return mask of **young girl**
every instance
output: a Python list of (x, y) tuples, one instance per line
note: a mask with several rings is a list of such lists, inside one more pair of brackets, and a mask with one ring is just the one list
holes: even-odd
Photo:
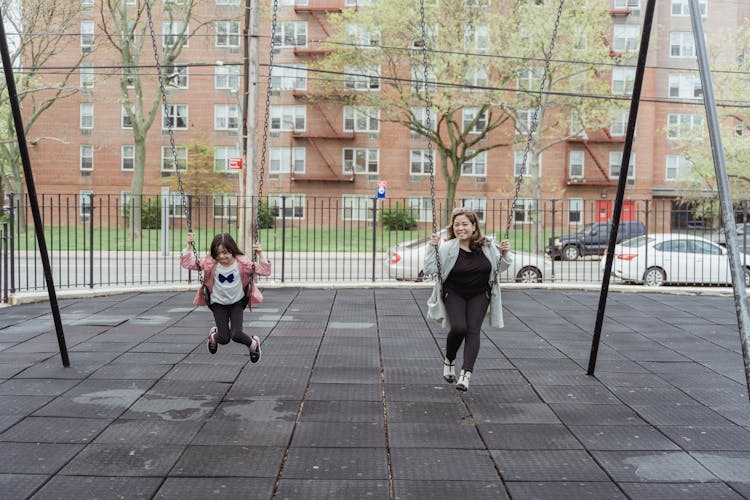
[[(449, 324), (450, 328), (446, 344), (446, 355), (443, 361), (443, 375), (447, 382), (455, 382), (454, 361), (459, 348), (464, 342), (464, 354), (462, 367), (456, 386), (458, 390), (467, 391), (480, 346), (481, 326), (489, 306), (491, 305), (490, 325), (499, 328), (503, 326), (502, 309), (499, 287), (495, 278), (496, 274), (507, 269), (512, 264), (508, 254), (510, 246), (509, 240), (502, 240), (498, 249), (495, 243), (486, 238), (480, 229), (476, 212), (462, 207), (453, 210), (451, 223), (447, 228), (448, 238), (438, 248), (442, 283), (436, 282), (431, 299), (428, 303), (428, 314), (430, 318)], [(424, 275), (437, 273), (436, 251), (428, 247), (424, 262)], [(438, 247), (439, 237), (433, 234), (430, 244)]]
[(267, 276), (271, 274), (271, 262), (264, 259), (260, 243), (255, 243), (252, 247), (259, 262), (252, 262), (238, 247), (232, 236), (226, 233), (216, 235), (211, 244), (210, 252), (198, 263), (193, 252), (194, 233), (187, 233), (187, 248), (181, 253), (181, 266), (188, 270), (203, 270), (204, 282), (210, 292), (210, 304), (206, 304), (203, 292), (199, 289), (193, 302), (196, 305), (208, 305), (213, 313), (216, 325), (210, 329), (207, 341), (208, 351), (212, 354), (216, 353), (218, 344), (226, 345), (230, 340), (246, 345), (249, 351), (251, 362), (256, 363), (260, 360), (261, 354), (260, 340), (257, 336), (248, 336), (242, 330), (243, 309), (262, 300), (262, 295), (254, 283), (253, 274)]

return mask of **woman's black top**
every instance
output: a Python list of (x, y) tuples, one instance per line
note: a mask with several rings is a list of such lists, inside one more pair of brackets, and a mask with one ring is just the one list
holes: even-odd
[(444, 283), (444, 288), (454, 292), (460, 296), (467, 299), (486, 292), (490, 290), (489, 281), (491, 270), (491, 264), (481, 249), (470, 252), (460, 249), (457, 260), (450, 272)]

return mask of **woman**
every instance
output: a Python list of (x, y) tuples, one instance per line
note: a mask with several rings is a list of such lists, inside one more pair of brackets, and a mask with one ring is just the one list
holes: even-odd
[(485, 237), (479, 227), (477, 214), (468, 208), (455, 208), (452, 213), (451, 224), (447, 227), (448, 239), (439, 246), (439, 235), (432, 235), (430, 244), (438, 247), (438, 252), (428, 248), (424, 264), (425, 275), (438, 273), (436, 252), (439, 256), (442, 282), (436, 281), (432, 296), (428, 302), (428, 317), (451, 325), (446, 344), (446, 354), (443, 363), (443, 376), (449, 383), (456, 381), (454, 361), (460, 345), (465, 342), (463, 364), (456, 386), (458, 390), (467, 391), (479, 349), (481, 326), (488, 308), (491, 304), (490, 325), (499, 328), (503, 326), (501, 298), (496, 276), (510, 266), (511, 261), (508, 255), (510, 244), (508, 240), (501, 241), (499, 251), (494, 242)]

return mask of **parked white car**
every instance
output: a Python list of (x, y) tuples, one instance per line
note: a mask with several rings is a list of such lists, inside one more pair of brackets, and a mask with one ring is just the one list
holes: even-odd
[[(707, 239), (687, 234), (667, 233), (641, 236), (625, 241), (615, 246), (612, 275), (627, 282), (640, 283), (655, 287), (670, 283), (674, 284), (727, 285), (732, 283), (727, 249)], [(747, 265), (750, 260), (747, 255), (742, 254), (745, 285), (750, 285), (750, 270)], [(605, 267), (606, 254), (601, 260), (601, 269)]]
[[(390, 279), (420, 281), (424, 278), (422, 269), (424, 262), (425, 251), (429, 250), (434, 251), (433, 247), (429, 244), (430, 237), (426, 237), (402, 243), (390, 248), (388, 252), (388, 273)], [(512, 263), (510, 268), (501, 274), (501, 282), (517, 282), (536, 283), (551, 279), (552, 273), (551, 259), (544, 255), (535, 255), (530, 253), (511, 251)], [(445, 237), (447, 231), (443, 230), (440, 236)]]

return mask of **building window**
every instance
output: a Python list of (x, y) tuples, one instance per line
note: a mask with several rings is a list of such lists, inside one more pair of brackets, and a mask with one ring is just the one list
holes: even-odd
[[(462, 175), (471, 176), (486, 177), (487, 168), (487, 152), (483, 151), (472, 158), (466, 161), (462, 165)], [(470, 150), (466, 153), (471, 156), (474, 152)]]
[(213, 209), (215, 218), (223, 219), (236, 220), (237, 216), (237, 195), (230, 193), (213, 194)]
[(417, 49), (421, 49), (426, 41), (428, 47), (436, 47), (438, 38), (439, 25), (436, 24), (424, 25), (424, 35), (422, 26), (415, 25), (413, 33), (413, 39), (412, 48)]
[(668, 139), (687, 139), (697, 134), (702, 136), (704, 118), (700, 115), (694, 114), (668, 114), (667, 135)]
[(364, 91), (375, 91), (380, 90), (380, 66), (371, 66), (361, 67), (345, 66), (344, 87), (345, 90)]
[(182, 39), (183, 43), (182, 47), (188, 47), (188, 41), (189, 39), (185, 22), (174, 21), (167, 21), (162, 23), (162, 42), (164, 47), (171, 47), (177, 44)]
[(635, 68), (614, 67), (612, 71), (612, 95), (631, 95), (633, 90), (635, 77)]
[[(612, 180), (618, 180), (619, 178), (622, 161), (622, 152), (609, 152), (609, 178)], [(629, 162), (627, 179), (630, 184), (635, 180), (635, 167), (636, 163), (635, 159), (636, 157), (635, 153), (631, 153)]]
[[(173, 172), (175, 171), (173, 150), (171, 146), (162, 146), (161, 151), (162, 158), (161, 161), (161, 170), (164, 172)], [(181, 171), (187, 170), (188, 156), (188, 151), (186, 146), (176, 146), (177, 168)]]
[(83, 20), (80, 24), (80, 42), (81, 48), (83, 53), (89, 53), (92, 51), (94, 43), (94, 20)]
[(411, 197), (408, 199), (409, 215), (416, 219), (419, 222), (428, 222), (432, 220), (432, 197), (421, 196), (419, 197)]
[(282, 22), (277, 26), (277, 30), (274, 39), (274, 48), (300, 47), (307, 47), (307, 29), (308, 27), (306, 22)]
[(468, 197), (460, 199), (461, 206), (465, 207), (475, 212), (480, 223), (485, 223), (486, 203), (486, 199), (477, 197)]
[(517, 87), (519, 90), (534, 91), (540, 90), (542, 70), (541, 68), (532, 67), (520, 71), (518, 74)]
[(215, 26), (216, 33), (215, 38), (215, 43), (216, 47), (239, 47), (240, 43), (240, 23), (237, 21), (231, 21), (226, 20), (222, 21), (216, 21)]
[(569, 178), (574, 179), (584, 178), (584, 151), (570, 151), (569, 158)]
[(515, 133), (517, 137), (522, 136), (527, 136), (529, 131), (530, 131), (534, 116), (535, 109), (518, 109), (517, 112), (517, 116), (515, 122)]
[(289, 219), (297, 219), (301, 220), (305, 218), (305, 195), (299, 194), (289, 195), (279, 195), (269, 196), (268, 200), (268, 204), (274, 216)]
[(122, 67), (122, 78), (127, 88), (134, 88), (137, 75), (137, 68), (129, 67)]
[(344, 27), (348, 42), (358, 45), (363, 48), (370, 47), (376, 47), (381, 45), (381, 35), (379, 30), (355, 23), (346, 23)]
[(464, 84), (469, 90), (480, 91), (484, 90), (489, 84), (489, 80), (488, 69), (485, 67), (474, 67), (467, 70), (464, 80)]
[[(427, 123), (428, 113), (424, 107), (412, 107), (411, 112), (414, 118), (414, 122), (426, 130), (430, 129), (434, 132), (437, 128), (436, 113), (434, 109), (429, 109), (429, 117), (430, 121), (429, 128)], [(410, 138), (415, 139), (423, 137), (422, 135), (412, 130)]]
[[(274, 68), (272, 75), (272, 89), (277, 90), (306, 90), (307, 76), (307, 67), (303, 64), (285, 64), (285, 67)], [(236, 74), (239, 75), (239, 70)]]
[(84, 62), (80, 64), (80, 87), (83, 89), (90, 89), (94, 87), (94, 64), (90, 62)]
[(614, 9), (621, 9), (640, 10), (640, 0), (614, 0)]
[(613, 49), (615, 51), (621, 53), (636, 51), (639, 49), (640, 31), (640, 26), (631, 24), (614, 24)]
[(187, 202), (184, 196), (180, 193), (170, 193), (167, 199), (168, 207), (167, 205), (169, 218), (186, 218), (186, 208), (185, 206)]
[(306, 151), (304, 147), (271, 147), (269, 157), (269, 169), (270, 173), (274, 174), (305, 173)]
[(568, 220), (570, 224), (578, 224), (582, 222), (583, 203), (582, 199), (575, 198), (568, 200)]
[(230, 159), (240, 157), (240, 152), (237, 146), (216, 146), (214, 149), (214, 171), (224, 173), (235, 173), (235, 171), (229, 169), (229, 163)]
[(366, 5), (371, 5), (373, 1), (374, 0), (345, 0), (345, 4), (344, 5), (348, 7), (356, 7)]
[(121, 145), (121, 170), (126, 171), (134, 171), (135, 150), (133, 145)]
[(216, 0), (216, 4), (217, 6), (222, 5), (232, 6), (236, 6), (240, 4), (240, 0)]
[(379, 132), (379, 122), (380, 110), (373, 107), (357, 107), (345, 106), (343, 110), (343, 116), (344, 122), (343, 127), (344, 131), (351, 132), (351, 131), (360, 132)]
[[(424, 66), (413, 65), (411, 68), (411, 72), (412, 92), (416, 94), (424, 93), (425, 81), (425, 77)], [(437, 79), (436, 75), (432, 69), (428, 69), (427, 76), (427, 87), (429, 92), (433, 92), (437, 90)]]
[(90, 190), (79, 190), (80, 216), (83, 221), (90, 221), (91, 217), (94, 193)]
[(364, 174), (377, 174), (379, 170), (379, 149), (375, 148), (343, 148), (343, 169), (344, 173)]
[(586, 127), (586, 121), (585, 110), (574, 108), (571, 112), (570, 128), (569, 133), (572, 137), (576, 137), (587, 138)]
[[(674, 16), (690, 16), (689, 4), (689, 0), (672, 0), (671, 7), (671, 14)], [(699, 9), (703, 18), (707, 16), (707, 0), (698, 0)]]
[(674, 73), (669, 75), (668, 86), (668, 94), (670, 98), (686, 98), (684, 99), (700, 98), (703, 96), (702, 85), (699, 75), (688, 73)]
[(84, 145), (80, 145), (80, 163), (79, 161), (80, 170), (85, 171), (92, 171), (94, 166), (93, 163), (93, 145), (88, 144)]
[(234, 131), (238, 130), (239, 124), (239, 109), (238, 105), (215, 104), (214, 109), (214, 130), (230, 130)]
[(188, 106), (185, 104), (175, 104), (166, 106), (166, 114), (163, 114), (162, 125), (162, 130), (167, 130), (170, 126), (175, 130), (186, 130), (188, 127)]
[(131, 201), (131, 196), (130, 192), (126, 191), (121, 191), (120, 196), (120, 211), (121, 215), (126, 216), (128, 214)]
[(626, 133), (629, 116), (629, 110), (614, 110), (611, 115), (610, 122), (610, 135), (614, 137), (624, 136)]
[[(220, 90), (228, 90), (236, 92), (239, 88), (239, 75), (240, 71), (238, 66), (227, 66), (219, 65), (215, 67), (215, 89)], [(277, 70), (274, 69), (274, 75)]]
[(306, 105), (276, 105), (270, 107), (270, 129), (274, 131), (304, 131), (306, 128)]
[(535, 208), (535, 204), (533, 199), (518, 199), (515, 205), (513, 218), (515, 223), (519, 223), (526, 224), (531, 222), (534, 220)]
[[(525, 165), (524, 164), (523, 158), (525, 151), (514, 151), (514, 177), (518, 177), (522, 175), (527, 177), (532, 175), (531, 168), (531, 162), (532, 152), (527, 153)], [(541, 154), (539, 160), (539, 170), (538, 175), (541, 175)]]
[(686, 176), (688, 174), (690, 167), (690, 163), (684, 156), (678, 155), (667, 155), (666, 160), (665, 181), (674, 181)]
[(693, 32), (670, 32), (670, 57), (682, 58), (695, 57), (695, 50)]
[(480, 116), (479, 112), (480, 108), (462, 108), (462, 125), (463, 131), (472, 134), (477, 134), (482, 133), (486, 130), (488, 123), (486, 109)]
[(372, 221), (374, 218), (374, 211), (373, 201), (371, 197), (364, 195), (342, 195), (342, 217), (344, 221)]
[(473, 23), (466, 26), (464, 31), (465, 41), (465, 50), (483, 52), (489, 49), (490, 38), (489, 33), (490, 33), (489, 26), (483, 23)]
[[(430, 163), (428, 155), (429, 151), (426, 149), (412, 149), (410, 152), (410, 175), (430, 175)], [(434, 152), (433, 154), (433, 169), (434, 167)]]
[(94, 103), (80, 103), (80, 128), (83, 130), (89, 130), (93, 129), (94, 123)]
[(121, 128), (125, 129), (129, 129), (133, 127), (131, 118), (130, 117), (127, 111), (126, 105), (123, 104), (121, 107)]
[(188, 66), (171, 66), (166, 68), (165, 75), (166, 82), (171, 88), (188, 89)]

